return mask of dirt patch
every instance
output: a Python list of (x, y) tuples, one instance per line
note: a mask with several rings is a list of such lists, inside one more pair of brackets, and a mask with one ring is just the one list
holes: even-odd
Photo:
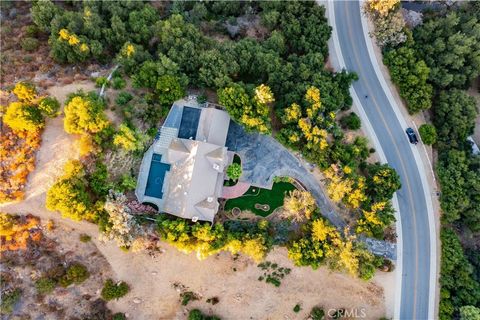
[[(57, 227), (50, 231), (44, 226), (39, 225), (41, 231), (35, 231), (39, 240), (30, 241), (27, 247), (23, 249), (3, 252), (1, 269), (2, 281), (2, 293), (11, 292), (15, 289), (22, 291), (19, 300), (13, 307), (12, 315), (30, 319), (44, 318), (49, 319), (78, 319), (93, 316), (97, 318), (101, 315), (111, 315), (104, 302), (100, 298), (100, 291), (105, 280), (113, 277), (109, 264), (97, 249), (93, 242), (83, 243), (78, 241), (80, 235), (72, 229), (61, 226)], [(87, 280), (79, 284), (75, 284), (65, 287), (58, 285), (50, 292), (41, 294), (36, 288), (36, 282), (40, 279), (52, 279), (56, 277), (61, 277), (67, 267), (73, 263), (79, 263), (86, 266), (90, 275)]]

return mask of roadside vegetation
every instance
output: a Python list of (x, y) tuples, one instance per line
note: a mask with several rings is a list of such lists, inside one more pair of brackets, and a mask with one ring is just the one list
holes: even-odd
[[(434, 126), (427, 124), (421, 126), (419, 130), (423, 143), (432, 144), (438, 157), (436, 172), (441, 189), (440, 199), (442, 228), (440, 236), (442, 245), (440, 280), (441, 287), (439, 317), (443, 319), (459, 318), (468, 320), (471, 313), (479, 316), (480, 298), (480, 283), (478, 258), (479, 246), (475, 243), (479, 236), (480, 226), (480, 156), (472, 154), (471, 146), (467, 142), (467, 137), (473, 133), (479, 110), (475, 99), (466, 92), (480, 73), (480, 65), (477, 58), (480, 53), (480, 7), (478, 2), (467, 2), (424, 13), (423, 23), (416, 23), (409, 28), (403, 28), (401, 32), (407, 36), (400, 42), (381, 43), (384, 53), (384, 63), (388, 66), (393, 82), (398, 85), (400, 94), (405, 100), (410, 113), (428, 110)], [(366, 10), (373, 15), (396, 15), (401, 10), (399, 1), (375, 1), (367, 2)]]

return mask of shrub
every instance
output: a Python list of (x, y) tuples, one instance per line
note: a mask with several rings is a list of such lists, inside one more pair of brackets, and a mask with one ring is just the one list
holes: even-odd
[(43, 278), (38, 279), (35, 283), (36, 288), (38, 293), (41, 294), (48, 294), (52, 292), (55, 289), (56, 285), (56, 281), (50, 278), (46, 277), (41, 277)]
[(422, 124), (419, 128), (419, 132), (422, 140), (425, 144), (430, 145), (434, 144), (436, 141), (437, 135), (436, 130), (434, 126), (429, 124)]
[(39, 43), (38, 39), (29, 37), (27, 37), (21, 40), (21, 46), (23, 50), (30, 52), (34, 51), (38, 48), (39, 44)]
[(36, 37), (40, 31), (38, 27), (34, 24), (30, 24), (32, 25), (28, 25), (25, 30), (27, 35), (30, 37)]
[(351, 130), (357, 130), (361, 128), (361, 120), (358, 115), (353, 112), (350, 113), (350, 114), (341, 118), (340, 122), (342, 126), (342, 127), (347, 128)]
[(102, 298), (108, 301), (115, 299), (118, 299), (124, 296), (128, 293), (130, 288), (129, 287), (127, 283), (125, 282), (114, 283), (112, 279), (108, 279), (105, 283), (101, 293)]
[(297, 313), (301, 311), (301, 307), (300, 304), (296, 304), (293, 309), (294, 312)]
[(60, 104), (56, 98), (52, 97), (46, 97), (41, 100), (38, 106), (42, 113), (50, 117), (52, 117), (56, 115), (60, 107)]
[(11, 292), (6, 294), (4, 293), (3, 292), (2, 297), (0, 305), (0, 313), (3, 314), (8, 314), (12, 313), (15, 305), (19, 300), (21, 296), (21, 290), (17, 288), (18, 289), (15, 289)]
[(199, 300), (199, 299), (198, 295), (191, 291), (187, 291), (182, 293), (181, 292), (180, 298), (181, 296), (181, 304), (184, 306), (188, 305), (188, 304), (190, 301)]
[(108, 87), (109, 83), (108, 79), (106, 77), (100, 76), (95, 79), (95, 85), (97, 88), (101, 88), (104, 84)]
[(116, 188), (120, 190), (118, 191), (124, 192), (134, 190), (136, 187), (137, 182), (136, 179), (128, 174), (124, 174), (121, 179), (121, 180)]
[(133, 99), (133, 97), (130, 93), (123, 91), (119, 93), (115, 101), (117, 105), (122, 106), (126, 105), (129, 102)]
[(220, 320), (220, 318), (216, 316), (210, 316), (204, 315), (201, 311), (197, 309), (194, 309), (190, 311), (188, 316), (188, 320)]
[(87, 268), (83, 265), (79, 263), (74, 263), (68, 267), (66, 271), (66, 273), (60, 280), (60, 285), (63, 287), (67, 287), (72, 284), (79, 284), (83, 282), (87, 279), (88, 279), (90, 275)]
[(90, 236), (86, 234), (81, 234), (79, 237), (80, 241), (84, 243), (86, 243), (90, 241), (91, 241), (91, 236)]
[(325, 313), (323, 309), (318, 307), (313, 307), (315, 308), (312, 308), (310, 315), (311, 320), (324, 320), (325, 318)]
[(125, 314), (121, 313), (117, 313), (113, 315), (112, 320), (126, 320), (126, 318)]
[(112, 80), (112, 87), (117, 90), (125, 88), (126, 84), (126, 81), (120, 77), (114, 77)]
[(227, 167), (226, 173), (228, 177), (229, 178), (233, 180), (238, 180), (242, 174), (242, 169), (241, 165), (237, 163), (233, 163)]

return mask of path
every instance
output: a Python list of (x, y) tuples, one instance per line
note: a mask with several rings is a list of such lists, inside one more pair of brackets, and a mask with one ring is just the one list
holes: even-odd
[(251, 185), (249, 183), (243, 182), (236, 182), (238, 183), (233, 186), (223, 186), (222, 190), (222, 194), (221, 198), (227, 199), (231, 199), (240, 197), (241, 196), (246, 192), (247, 192)]

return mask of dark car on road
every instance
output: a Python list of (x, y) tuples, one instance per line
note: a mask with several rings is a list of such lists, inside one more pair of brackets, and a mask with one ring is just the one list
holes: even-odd
[(411, 128), (407, 128), (406, 131), (406, 133), (411, 144), (416, 144), (418, 143), (418, 139), (413, 129)]

